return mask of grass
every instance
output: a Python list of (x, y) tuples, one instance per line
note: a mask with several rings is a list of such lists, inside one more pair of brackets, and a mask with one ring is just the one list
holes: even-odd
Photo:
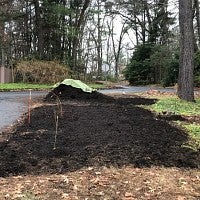
[(52, 85), (44, 84), (35, 84), (19, 83), (3, 83), (5, 84), (0, 84), (0, 90), (3, 91), (18, 90), (22, 90), (33, 89), (38, 90), (47, 89), (51, 89), (52, 87)]
[(168, 98), (168, 97), (166, 98), (162, 98), (156, 103), (148, 107), (152, 110), (158, 113), (161, 112), (165, 111), (175, 113), (177, 114), (190, 116), (195, 115), (200, 115), (200, 99), (196, 99), (196, 103), (192, 102), (187, 102), (179, 99), (175, 97)]
[[(181, 100), (176, 97), (172, 96), (174, 97), (158, 97), (159, 100), (154, 104), (149, 106), (145, 106), (145, 108), (157, 113), (161, 113), (165, 112), (168, 113), (172, 113), (184, 116), (199, 116), (200, 114), (200, 98), (197, 98), (195, 103), (193, 102), (188, 102)], [(200, 148), (200, 124), (198, 123), (190, 123), (182, 121), (176, 121), (172, 122), (178, 125), (187, 132), (190, 138), (188, 142), (187, 146), (193, 149), (197, 149)]]
[[(27, 89), (40, 90), (50, 89), (54, 86), (53, 85), (47, 84), (36, 84), (20, 83), (3, 83), (5, 84), (0, 84), (0, 91), (4, 91), (21, 90), (29, 90)], [(105, 85), (101, 84), (88, 84), (88, 86), (93, 87), (91, 88), (98, 89), (105, 88)]]
[(105, 85), (103, 84), (86, 84), (90, 87), (96, 89), (100, 89), (105, 88)]
[(188, 132), (192, 133), (191, 132), (195, 133), (192, 135), (195, 135), (193, 136), (200, 140), (200, 125), (194, 124), (190, 124), (188, 125), (184, 125), (184, 126), (188, 131)]
[(200, 124), (193, 122), (195, 123), (189, 123), (181, 121), (174, 121), (173, 123), (177, 124), (179, 126), (183, 129), (184, 129), (185, 133), (186, 131), (189, 137), (189, 140), (184, 144), (182, 146), (193, 149), (195, 151), (199, 151), (200, 147)]

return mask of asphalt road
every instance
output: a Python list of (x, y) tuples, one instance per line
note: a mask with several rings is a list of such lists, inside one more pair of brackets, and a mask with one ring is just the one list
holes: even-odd
[(145, 92), (151, 90), (157, 90), (161, 92), (176, 92), (174, 88), (167, 88), (157, 87), (141, 86), (119, 86), (121, 85), (115, 87), (119, 87), (119, 89), (106, 89), (99, 91), (105, 94), (118, 93), (138, 93)]
[[(28, 104), (30, 95), (30, 91), (24, 91), (22, 92), (0, 92), (0, 132), (5, 128), (8, 126), (12, 125), (23, 113), (28, 111)], [(38, 96), (46, 96), (44, 95), (48, 92), (40, 91), (31, 91), (31, 98), (34, 98)]]

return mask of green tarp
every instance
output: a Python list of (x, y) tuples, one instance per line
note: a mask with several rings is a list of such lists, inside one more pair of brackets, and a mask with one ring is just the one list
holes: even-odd
[(70, 79), (67, 79), (63, 80), (64, 81), (58, 83), (54, 85), (54, 89), (55, 88), (62, 84), (69, 86), (71, 86), (75, 88), (78, 88), (85, 92), (91, 93), (95, 90), (91, 88), (87, 85), (79, 80)]

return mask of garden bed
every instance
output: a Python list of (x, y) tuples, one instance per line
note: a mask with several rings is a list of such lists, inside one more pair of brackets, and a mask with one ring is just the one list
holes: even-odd
[(200, 152), (186, 147), (188, 135), (184, 130), (170, 124), (167, 120), (159, 119), (152, 112), (137, 106), (156, 103), (156, 99), (143, 98), (138, 96), (126, 95), (111, 97), (101, 95), (97, 98), (85, 98), (84, 94), (77, 94), (72, 98), (68, 98), (69, 91), (55, 94), (60, 98), (50, 99), (51, 95), (47, 96), (46, 101), (31, 111), (31, 120), (29, 125), (26, 114), (22, 117), (21, 121), (11, 130), (3, 133), (0, 144), (0, 189), (0, 199), (40, 199), (44, 200), (63, 199), (122, 199), (126, 200), (143, 199), (175, 199), (179, 200), (183, 199), (194, 200), (200, 199)]

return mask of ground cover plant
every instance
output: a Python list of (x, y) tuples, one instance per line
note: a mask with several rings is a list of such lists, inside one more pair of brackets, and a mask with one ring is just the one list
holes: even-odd
[(200, 196), (200, 151), (187, 146), (190, 137), (186, 129), (174, 124), (167, 118), (159, 118), (157, 113), (141, 106), (153, 106), (160, 102), (158, 98), (151, 98), (133, 95), (116, 95), (108, 97), (100, 94), (97, 99), (90, 98), (80, 91), (76, 91), (76, 96), (57, 94), (58, 98), (52, 99), (48, 94), (45, 102), (37, 100), (37, 106), (31, 112), (31, 123), (27, 124), (27, 115), (25, 114), (14, 128), (1, 134), (0, 143), (0, 199), (15, 199), (19, 200), (30, 199), (38, 200), (65, 199), (95, 199), (99, 200), (108, 199), (138, 200), (173, 199), (180, 200), (184, 199), (191, 200), (198, 200)]

